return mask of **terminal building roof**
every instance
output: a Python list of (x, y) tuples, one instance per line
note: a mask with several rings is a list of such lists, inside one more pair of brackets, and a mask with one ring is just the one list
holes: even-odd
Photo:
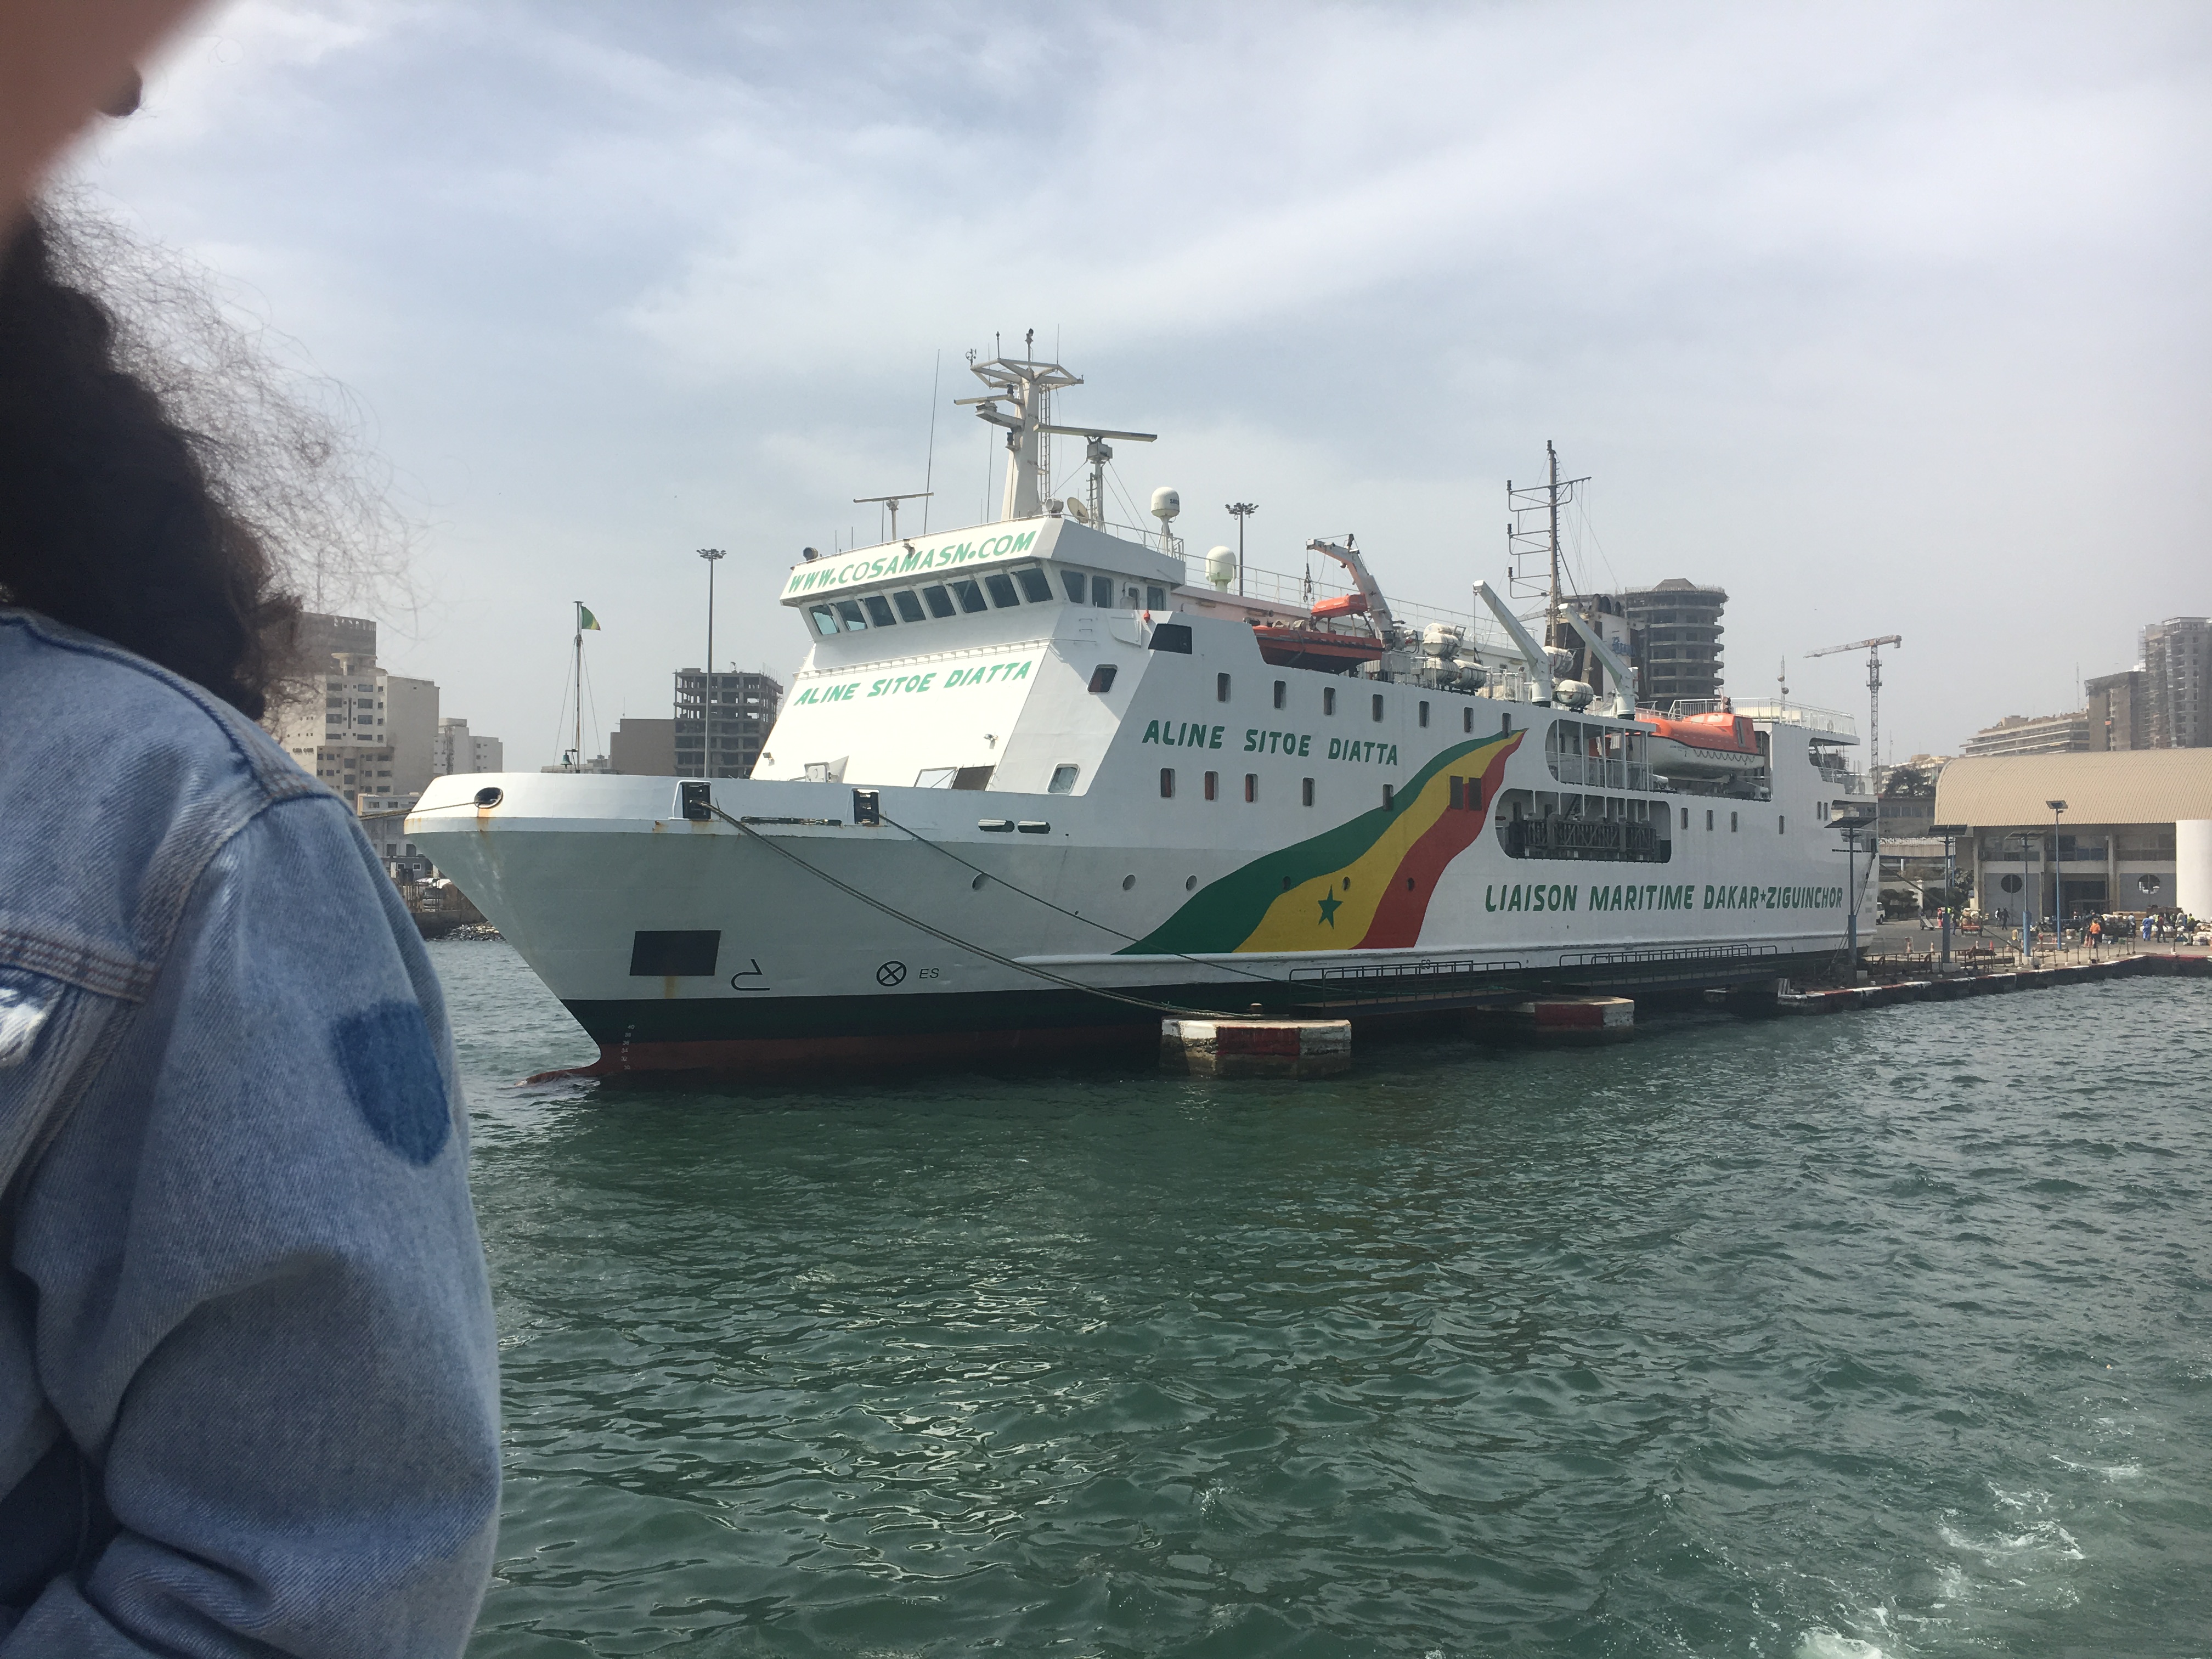
[(2048, 800), (2065, 799), (2064, 821), (2068, 825), (2169, 824), (2191, 819), (2212, 819), (2212, 749), (2164, 749), (2114, 752), (2078, 752), (1958, 758), (1944, 767), (1938, 779), (1934, 821), (1978, 827), (2048, 824), (2052, 816)]

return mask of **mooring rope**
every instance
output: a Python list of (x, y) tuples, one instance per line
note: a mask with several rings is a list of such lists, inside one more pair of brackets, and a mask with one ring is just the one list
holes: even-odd
[(1091, 985), (1002, 955), (902, 912), (812, 864), (710, 802), (709, 809), (719, 817), (764, 846), (844, 893), (897, 921), (951, 945), (1020, 973), (1027, 974), (1077, 992), (1172, 1016), (1231, 1020), (1247, 1017), (1207, 1009), (1180, 1006)]
[[(1140, 939), (1108, 924), (1066, 908), (1028, 890), (998, 874), (975, 865), (951, 850), (879, 811), (882, 821), (971, 872), (1057, 913), (1133, 944), (1140, 943)], [(1282, 985), (1289, 981), (1227, 962), (1210, 963), (1179, 951), (1166, 951), (1155, 953), (1191, 963), (1194, 966), (1219, 968), (1267, 985)]]

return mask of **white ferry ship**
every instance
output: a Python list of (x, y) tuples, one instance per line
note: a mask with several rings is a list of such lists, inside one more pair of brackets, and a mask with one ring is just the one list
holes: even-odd
[[(1052, 424), (1051, 392), (1079, 381), (1058, 365), (1004, 357), (975, 368), (989, 388), (978, 413), (1009, 430), (1004, 508), (998, 521), (800, 562), (781, 593), (810, 649), (749, 780), (515, 773), (438, 779), (408, 820), (408, 834), (480, 907), (600, 1046), (594, 1074), (672, 1069), (751, 1070), (1156, 1042), (1163, 1012), (1394, 1018), (1523, 999), (1540, 988), (1643, 994), (1769, 981), (1837, 961), (1867, 860), (1846, 842), (1869, 801), (1845, 766), (1852, 722), (1792, 704), (1638, 709), (1632, 670), (1583, 618), (1559, 611), (1557, 637), (1581, 637), (1581, 658), (1540, 642), (1487, 586), (1474, 585), (1496, 623), (1388, 599), (1351, 540), (1311, 544), (1346, 579), (1328, 584), (1240, 570), (1225, 548), (1189, 562), (1174, 536), (1175, 492), (1156, 494), (1157, 532), (1106, 525), (1105, 463), (1120, 433)], [(1048, 445), (1054, 432), (1087, 440), (1088, 499), (1050, 498)], [(1574, 659), (1595, 664), (1607, 690), (1566, 677)]]

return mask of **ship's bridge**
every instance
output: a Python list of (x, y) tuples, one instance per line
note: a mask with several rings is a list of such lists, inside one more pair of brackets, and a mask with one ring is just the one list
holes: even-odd
[[(1182, 559), (1059, 516), (1043, 515), (891, 543), (794, 565), (787, 578), (781, 603), (801, 612), (817, 641), (892, 628), (921, 628), (1034, 605), (1070, 603), (1106, 610), (1165, 611), (1184, 574)], [(901, 643), (900, 654), (933, 648), (918, 638)]]

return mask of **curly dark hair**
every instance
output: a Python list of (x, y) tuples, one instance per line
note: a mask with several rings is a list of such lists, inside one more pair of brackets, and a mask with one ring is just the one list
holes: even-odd
[(61, 278), (46, 225), (27, 216), (9, 240), (0, 267), (0, 597), (106, 638), (200, 684), (253, 719), (263, 716), (274, 686), (292, 672), (301, 608), (258, 536), (219, 497), (192, 434), (172, 420), (155, 391), (118, 362), (116, 319), (99, 300)]

